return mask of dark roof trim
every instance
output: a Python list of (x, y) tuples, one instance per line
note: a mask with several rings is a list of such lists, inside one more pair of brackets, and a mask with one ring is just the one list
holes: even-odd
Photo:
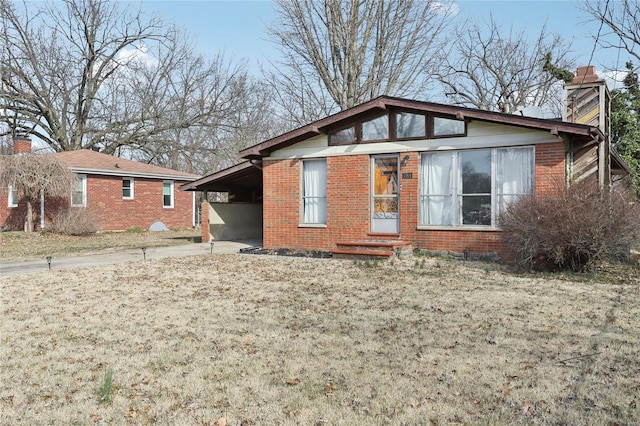
[(303, 140), (326, 132), (328, 128), (333, 127), (367, 113), (372, 113), (377, 110), (388, 111), (397, 108), (455, 116), (459, 119), (470, 120), (476, 120), (548, 131), (555, 135), (563, 133), (588, 137), (597, 137), (594, 133), (602, 135), (599, 129), (591, 126), (548, 119), (543, 119), (456, 106), (398, 98), (386, 96), (382, 96), (370, 101), (301, 127), (279, 136), (240, 151), (239, 157), (249, 159), (256, 159), (268, 156), (270, 152), (292, 145)]
[(622, 156), (618, 152), (616, 148), (612, 146), (610, 150), (611, 162), (611, 168), (613, 174), (624, 175), (631, 175), (631, 169)]
[[(213, 173), (194, 181), (181, 186), (179, 190), (188, 191), (195, 191), (210, 190), (205, 188), (208, 186), (219, 186), (221, 182), (233, 182), (240, 176), (245, 176), (254, 174), (257, 170), (261, 174), (258, 166), (253, 164), (249, 161), (246, 161), (222, 170)], [(224, 188), (218, 190), (223, 191), (228, 190), (227, 185), (223, 184)]]

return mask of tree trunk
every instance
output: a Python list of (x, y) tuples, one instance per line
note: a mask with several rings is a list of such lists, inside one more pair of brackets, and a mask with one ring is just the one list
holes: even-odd
[(29, 233), (33, 232), (33, 215), (32, 202), (28, 199), (26, 205), (27, 205), (26, 226), (25, 232)]

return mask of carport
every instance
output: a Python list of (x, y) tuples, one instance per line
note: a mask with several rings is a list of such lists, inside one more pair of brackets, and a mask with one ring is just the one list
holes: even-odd
[(203, 202), (201, 211), (202, 237), (203, 242), (222, 240), (241, 241), (245, 240), (262, 241), (262, 205), (263, 183), (261, 166), (259, 162), (246, 161), (223, 170), (216, 172), (184, 185), (179, 189), (187, 191), (201, 191), (205, 193), (205, 200), (208, 192), (227, 193), (228, 202)]

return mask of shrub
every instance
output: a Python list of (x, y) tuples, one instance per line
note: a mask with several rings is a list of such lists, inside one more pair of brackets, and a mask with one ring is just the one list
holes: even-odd
[(612, 192), (601, 190), (597, 184), (589, 182), (581, 182), (573, 185), (566, 191), (562, 185), (557, 185), (550, 195), (539, 197), (525, 197), (509, 206), (500, 217), (500, 226), (503, 231), (502, 236), (505, 247), (511, 254), (516, 263), (522, 267), (531, 267), (535, 269), (570, 269), (574, 271), (582, 271), (593, 266), (598, 262), (606, 260), (628, 260), (631, 246), (639, 239), (640, 216), (639, 209), (627, 192), (621, 189)]
[(86, 235), (94, 233), (99, 229), (95, 220), (85, 208), (68, 208), (57, 211), (51, 221), (49, 228), (52, 232), (73, 235)]

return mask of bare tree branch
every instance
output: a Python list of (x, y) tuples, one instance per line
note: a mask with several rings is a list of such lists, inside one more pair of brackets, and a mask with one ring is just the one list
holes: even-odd
[(549, 54), (558, 68), (573, 69), (575, 61), (569, 54), (569, 47), (559, 36), (548, 33), (545, 26), (541, 28), (537, 38), (532, 41), (528, 40), (524, 31), (517, 32), (512, 28), (506, 30), (491, 17), (489, 23), (485, 25), (475, 22), (467, 22), (456, 30), (451, 47), (440, 56), (443, 64), (437, 77), (454, 103), (482, 109), (513, 113), (527, 106), (548, 107), (552, 105), (551, 113), (558, 114), (561, 110), (561, 87), (557, 83), (557, 78), (543, 69)]
[[(399, 96), (414, 96), (424, 90), (430, 78), (429, 69), (435, 66), (435, 51), (442, 46), (451, 15), (446, 3), (429, 0), (399, 0), (395, 1), (373, 0), (326, 0), (322, 2), (314, 0), (276, 0), (278, 17), (270, 29), (273, 39), (281, 48), (284, 58), (271, 78), (285, 103), (285, 110), (297, 98), (299, 106), (309, 107), (311, 117), (327, 109), (345, 109), (384, 94)], [(326, 92), (332, 101), (328, 106), (323, 97), (313, 98), (316, 92)], [(313, 100), (320, 103), (309, 105)]]

